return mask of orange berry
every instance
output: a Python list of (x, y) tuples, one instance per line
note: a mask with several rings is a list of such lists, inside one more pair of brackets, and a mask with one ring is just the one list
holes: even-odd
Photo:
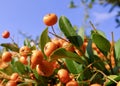
[(95, 83), (96, 84), (92, 84), (89, 86), (102, 86), (102, 85)]
[(35, 79), (35, 75), (32, 73), (29, 74), (30, 78), (34, 80)]
[(2, 33), (2, 37), (5, 38), (9, 38), (10, 34), (10, 32), (6, 30)]
[(60, 45), (59, 38), (56, 37), (50, 40), (54, 43), (59, 47), (60, 47)]
[(97, 47), (95, 43), (92, 43), (92, 47), (95, 51), (97, 48)]
[(2, 59), (0, 59), (0, 69), (3, 69), (7, 67), (9, 65), (7, 63), (2, 61)]
[(119, 80), (116, 86), (120, 86), (120, 82)]
[(5, 62), (10, 62), (12, 59), (12, 54), (9, 52), (7, 51), (3, 53), (2, 56), (2, 61)]
[(48, 44), (47, 42), (44, 48), (44, 52), (46, 56), (50, 56), (51, 53), (59, 47), (54, 43), (52, 42), (48, 42)]
[[(43, 57), (44, 57), (42, 52), (39, 50), (34, 50), (31, 57), (31, 65), (33, 66), (37, 66), (35, 65), (42, 63), (43, 59)], [(35, 67), (33, 67), (33, 68), (34, 68)]]
[(67, 81), (66, 86), (79, 86), (78, 82), (73, 80), (72, 80), (68, 82)]
[(52, 75), (54, 71), (53, 63), (51, 62), (49, 62), (45, 60), (42, 60), (44, 61), (40, 64), (36, 66), (36, 71), (37, 71), (39, 75), (48, 77)]
[(43, 17), (43, 23), (44, 21), (45, 25), (50, 26), (52, 26), (57, 23), (57, 19), (58, 19), (56, 15), (57, 14), (51, 13), (49, 14), (48, 14)]
[(6, 86), (17, 86), (17, 83), (15, 81), (11, 81), (11, 80), (7, 82)]
[(25, 65), (29, 64), (28, 63), (27, 59), (23, 56), (21, 56), (19, 60), (19, 61)]
[(82, 52), (81, 54), (80, 50), (78, 50), (75, 46), (74, 48), (75, 52), (80, 56), (82, 56)]
[(58, 40), (60, 44), (59, 46), (62, 47), (63, 43), (66, 42), (65, 40), (61, 39)]
[(24, 46), (20, 48), (19, 52), (21, 56), (27, 56), (31, 51), (31, 50), (28, 46)]
[(68, 51), (74, 52), (74, 47), (71, 43), (67, 42), (64, 42), (62, 46), (62, 48), (64, 48)]
[(108, 70), (110, 70), (110, 66), (107, 64), (106, 63), (105, 68)]
[(16, 81), (18, 79), (19, 75), (18, 73), (14, 73), (10, 76), (10, 80)]
[(57, 74), (59, 79), (62, 83), (66, 83), (70, 80), (69, 73), (66, 69), (62, 69), (58, 70), (58, 73)]

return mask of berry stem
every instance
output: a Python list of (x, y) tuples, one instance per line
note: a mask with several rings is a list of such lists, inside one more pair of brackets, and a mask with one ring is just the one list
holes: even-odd
[(65, 42), (69, 42), (69, 41), (55, 34), (51, 32), (48, 32), (51, 34), (61, 39), (67, 41)]
[(10, 78), (11, 77), (1, 71), (0, 72), (0, 78), (4, 79), (8, 79), (9, 81)]
[(51, 26), (53, 33), (56, 35), (55, 31), (53, 26)]

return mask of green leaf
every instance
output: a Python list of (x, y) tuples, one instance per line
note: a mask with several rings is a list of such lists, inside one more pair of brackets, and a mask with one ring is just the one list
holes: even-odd
[(97, 33), (92, 33), (92, 39), (93, 41), (100, 50), (105, 52), (109, 52), (110, 50), (110, 48), (111, 46), (109, 41), (101, 35)]
[(18, 52), (19, 52), (19, 49), (17, 44), (13, 43), (14, 44), (10, 43), (4, 43), (0, 44), (0, 46), (4, 47), (13, 51)]
[(11, 65), (8, 65), (6, 68), (2, 69), (2, 72), (7, 73), (5, 74), (11, 75), (14, 71), (12, 69)]
[[(120, 81), (120, 76), (114, 75), (109, 75), (111, 76), (106, 76), (116, 81)], [(110, 80), (104, 84), (106, 85), (104, 86), (115, 86), (115, 82), (114, 82)]]
[(103, 60), (101, 60), (97, 55), (94, 55), (93, 59), (94, 57), (94, 62), (92, 64), (94, 65), (92, 66), (102, 71), (106, 74), (108, 74), (106, 75), (110, 74), (108, 70), (105, 68), (105, 64)]
[(44, 53), (44, 47), (46, 43), (50, 41), (50, 38), (48, 36), (48, 26), (42, 33), (40, 37), (39, 43), (39, 47), (40, 47), (43, 53)]
[(82, 39), (76, 32), (72, 26), (70, 22), (65, 16), (61, 16), (59, 20), (59, 25), (60, 29), (64, 34), (67, 38), (68, 40), (69, 38), (69, 41), (77, 47), (80, 47), (83, 43)]
[(115, 51), (116, 59), (119, 60), (120, 60), (120, 38), (115, 44)]
[(24, 64), (20, 63), (22, 62), (17, 61), (15, 62), (14, 62), (13, 66), (14, 70), (17, 70), (15, 71), (21, 74), (25, 74), (26, 72), (26, 70)]
[[(33, 41), (28, 40), (30, 39), (25, 39), (24, 41), (24, 45), (29, 47), (31, 50), (35, 50), (36, 48), (36, 46)], [(34, 44), (31, 44), (32, 43)]]
[(89, 56), (89, 63), (93, 62), (94, 60), (94, 56), (92, 46), (92, 42), (91, 38), (88, 42), (87, 48), (86, 48), (88, 56)]
[(82, 59), (83, 58), (78, 55), (72, 52), (68, 51), (67, 52), (64, 48), (60, 48), (56, 50), (51, 54), (50, 59), (51, 57), (51, 61), (54, 60), (56, 60), (62, 58), (67, 58), (75, 61), (82, 64), (85, 64), (85, 61)]
[(105, 38), (106, 38), (106, 36), (104, 32), (100, 30), (97, 30), (98, 33)]
[(82, 26), (78, 31), (78, 35), (80, 35), (82, 39), (83, 40), (84, 40), (85, 32), (85, 30)]
[(24, 45), (30, 47), (31, 47), (30, 41), (27, 39), (24, 40)]
[(47, 86), (47, 83), (45, 83), (47, 79), (46, 79), (38, 74), (36, 70), (33, 70), (33, 72), (35, 76), (35, 78), (39, 81), (38, 85), (39, 84), (43, 86)]
[(68, 69), (71, 73), (76, 74), (80, 73), (82, 70), (82, 65), (77, 63), (74, 61), (69, 59), (65, 59), (66, 65)]

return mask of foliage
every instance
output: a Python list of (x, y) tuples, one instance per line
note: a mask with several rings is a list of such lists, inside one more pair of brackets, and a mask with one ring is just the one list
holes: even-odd
[[(11, 80), (11, 75), (16, 72), (19, 74), (19, 79), (17, 79), (16, 83), (20, 86), (46, 86), (50, 85), (51, 86), (55, 85), (60, 84), (63, 86), (67, 83), (62, 83), (60, 78), (57, 73), (60, 69), (64, 68), (65, 69), (69, 72), (69, 76), (70, 80), (73, 80), (78, 82), (80, 86), (88, 86), (94, 83), (96, 83), (107, 86), (111, 86), (115, 84), (117, 84), (120, 79), (120, 71), (119, 73), (120, 67), (119, 63), (120, 59), (120, 48), (119, 50), (120, 44), (120, 39), (116, 42), (112, 41), (111, 43), (105, 36), (99, 31), (95, 29), (94, 28), (91, 32), (91, 37), (86, 37), (84, 33), (83, 35), (84, 29), (82, 28), (77, 32), (73, 27), (71, 23), (67, 17), (63, 16), (62, 15), (59, 19), (59, 23), (60, 31), (62, 31), (64, 35), (64, 39), (56, 34), (51, 32), (49, 32), (49, 27), (45, 28), (39, 38), (39, 42), (38, 45), (31, 45), (30, 41), (27, 38), (24, 42), (24, 46), (28, 46), (27, 50), (31, 49), (30, 50), (29, 52), (23, 52), (26, 51), (26, 47), (22, 52), (26, 53), (24, 57), (26, 59), (23, 61), (27, 61), (28, 63), (21, 62), (22, 55), (20, 51), (22, 49), (16, 44), (9, 43), (11, 44), (6, 43), (2, 43), (1, 46), (2, 46), (4, 50), (2, 53), (6, 51), (11, 52), (12, 54), (12, 61), (11, 61), (7, 63), (2, 62), (0, 65), (0, 75), (1, 84), (5, 85), (9, 81)], [(45, 50), (49, 49), (52, 45), (47, 46), (45, 45), (49, 42), (54, 42), (55, 47), (57, 45), (55, 41), (53, 41), (53, 38), (50, 38), (49, 35), (51, 33), (55, 36), (57, 42), (61, 40), (62, 40), (62, 45), (66, 42), (70, 44), (65, 47), (61, 46), (60, 43), (55, 50), (50, 50), (52, 51), (49, 56), (47, 55)], [(35, 60), (36, 64), (32, 64), (33, 60), (32, 62), (31, 60), (33, 56), (37, 56)], [(34, 54), (35, 50), (39, 50), (43, 53), (41, 54)], [(68, 47), (73, 49), (72, 51), (68, 49)], [(5, 65), (3, 64), (7, 64), (7, 66), (1, 66), (1, 65)], [(58, 66), (54, 67), (53, 64)], [(2, 55), (1, 53), (1, 57), (0, 59), (2, 59)], [(40, 60), (38, 59), (41, 58)]]

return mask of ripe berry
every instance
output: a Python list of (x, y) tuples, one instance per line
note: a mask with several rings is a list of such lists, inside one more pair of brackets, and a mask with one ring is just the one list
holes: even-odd
[(35, 66), (38, 64), (42, 63), (43, 59), (43, 55), (42, 51), (38, 50), (34, 50), (31, 57), (31, 64)]
[(95, 83), (96, 84), (92, 84), (89, 86), (102, 86), (102, 85)]
[(25, 58), (27, 57), (21, 56), (19, 60), (22, 64), (27, 65), (28, 63), (27, 59)]
[(68, 82), (67, 81), (66, 86), (79, 86), (78, 82), (73, 80), (72, 80)]
[(6, 86), (17, 86), (17, 83), (15, 81), (11, 81), (11, 80), (7, 82)]
[(43, 23), (44, 21), (45, 25), (50, 26), (52, 26), (57, 23), (57, 19), (58, 19), (56, 15), (57, 14), (51, 13), (49, 14), (48, 14), (43, 17)]
[(64, 48), (68, 51), (74, 52), (72, 51), (74, 51), (74, 47), (71, 43), (67, 42), (64, 42), (62, 46), (62, 48)]
[(10, 32), (6, 30), (2, 33), (2, 37), (5, 38), (9, 38), (10, 34)]
[(59, 47), (54, 43), (52, 42), (48, 42), (48, 44), (47, 42), (44, 48), (44, 52), (46, 56), (50, 56), (51, 53)]
[(60, 45), (59, 38), (56, 37), (50, 40), (54, 43), (59, 47), (60, 47)]
[(119, 80), (116, 86), (120, 86), (120, 82)]
[(5, 62), (10, 62), (12, 59), (12, 54), (11, 53), (6, 51), (6, 53), (5, 51), (2, 55), (2, 61)]
[(19, 75), (18, 73), (14, 73), (10, 76), (10, 80), (16, 81), (18, 79)]
[(62, 83), (66, 83), (70, 80), (69, 73), (66, 69), (62, 69), (58, 70), (58, 73), (57, 74), (59, 79)]
[(20, 48), (19, 52), (21, 56), (27, 56), (31, 51), (29, 47), (28, 46), (24, 46)]
[(39, 75), (48, 77), (52, 75), (54, 71), (53, 63), (51, 62), (49, 62), (45, 60), (42, 60), (44, 61), (40, 64), (36, 66), (36, 71), (37, 71)]

